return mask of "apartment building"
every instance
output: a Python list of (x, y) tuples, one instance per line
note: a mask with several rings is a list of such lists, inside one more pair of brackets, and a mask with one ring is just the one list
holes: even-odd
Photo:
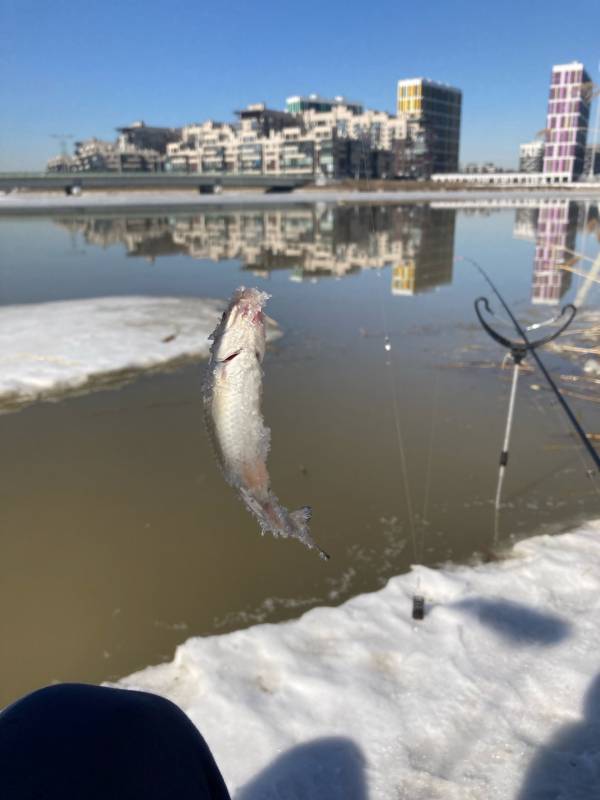
[(181, 135), (181, 130), (178, 128), (172, 128), (146, 125), (145, 121), (141, 120), (135, 122), (128, 126), (124, 126), (116, 129), (119, 134), (117, 145), (119, 149), (125, 152), (133, 150), (153, 150), (164, 156), (166, 151), (166, 147), (168, 143), (179, 140)]
[(263, 104), (254, 104), (236, 113), (239, 121), (231, 124), (210, 121), (184, 127), (181, 132), (181, 140), (167, 145), (167, 161), (169, 169), (193, 172), (204, 172), (281, 175), (368, 178), (413, 174), (416, 170), (414, 142), (418, 140), (419, 132), (414, 124), (405, 117), (396, 117), (382, 111), (365, 110), (357, 103), (344, 104), (343, 97), (325, 101), (315, 95), (308, 98), (288, 98), (288, 107), (303, 109), (292, 114), (266, 108)]
[[(364, 109), (363, 105), (340, 96), (330, 99), (315, 95), (288, 97), (285, 111), (268, 108), (264, 103), (255, 103), (235, 112), (238, 120), (230, 123), (207, 121), (176, 128), (148, 126), (142, 120), (118, 129), (119, 135), (115, 143), (93, 139), (77, 143), (74, 157), (58, 157), (47, 162), (49, 171), (143, 171), (164, 169), (189, 173), (260, 175), (293, 175), (311, 178), (346, 178), (427, 177), (438, 162), (447, 159), (451, 141), (458, 155), (458, 127), (460, 120), (460, 91), (419, 79), (415, 84), (409, 82), (407, 99), (398, 100), (403, 112), (395, 116), (383, 111)], [(447, 121), (455, 119), (458, 113), (458, 123), (452, 128)], [(444, 128), (444, 138), (433, 131)], [(399, 86), (399, 97), (404, 98), (404, 89)], [(449, 107), (442, 112), (444, 103)]]
[(358, 104), (344, 105), (340, 102), (323, 111), (312, 107), (295, 114), (268, 109), (262, 104), (254, 104), (236, 113), (239, 121), (231, 124), (210, 121), (184, 127), (181, 132), (181, 140), (167, 145), (167, 163), (169, 169), (191, 172), (281, 175), (285, 174), (312, 177), (324, 176), (329, 178), (386, 176), (394, 173), (391, 149), (407, 136), (408, 122), (391, 116), (385, 112), (365, 111)]
[(577, 179), (583, 171), (591, 101), (590, 96), (590, 77), (582, 63), (574, 61), (568, 64), (553, 66), (552, 71), (547, 116), (546, 137), (543, 161), (543, 173), (548, 183), (570, 182)]
[(59, 156), (49, 160), (46, 167), (49, 172), (135, 172), (160, 171), (163, 167), (163, 160), (161, 155), (158, 151), (150, 149), (142, 149), (129, 145), (91, 138), (87, 140), (79, 141), (74, 144), (74, 156)]
[(164, 156), (168, 142), (178, 140), (181, 135), (180, 129), (148, 126), (142, 121), (138, 121), (129, 126), (117, 128), (119, 135), (115, 141), (100, 140), (94, 137), (86, 140), (75, 142), (73, 156), (62, 155), (50, 159), (47, 163), (47, 171), (52, 172), (152, 172), (161, 171), (164, 166)]
[(366, 110), (356, 111), (352, 105), (339, 104), (326, 111), (320, 111), (313, 109), (308, 109), (298, 114), (304, 128), (308, 131), (335, 131), (341, 137), (359, 141), (369, 148), (380, 150), (391, 150), (395, 141), (407, 139), (409, 124), (407, 119), (391, 116), (386, 111)]
[(317, 94), (311, 94), (307, 96), (296, 96), (288, 97), (286, 101), (286, 109), (288, 113), (295, 114), (301, 114), (308, 111), (323, 112), (329, 112), (334, 108), (343, 106), (350, 109), (351, 113), (358, 114), (362, 113), (363, 107), (361, 103), (351, 101), (342, 96), (337, 96), (332, 99), (323, 98)]
[(423, 78), (416, 78), (397, 81), (397, 114), (420, 126), (430, 157), (428, 168), (429, 174), (454, 172), (458, 171), (462, 94), (459, 89)]
[(538, 173), (542, 172), (543, 166), (543, 160), (545, 145), (544, 141), (540, 140), (534, 140), (534, 141), (521, 144), (519, 150), (519, 172), (532, 173)]

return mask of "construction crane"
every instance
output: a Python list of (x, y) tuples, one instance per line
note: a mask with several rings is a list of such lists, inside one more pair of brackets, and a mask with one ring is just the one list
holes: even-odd
[[(591, 82), (584, 84), (589, 95), (589, 102), (591, 103), (593, 98), (596, 98), (596, 109), (595, 128), (590, 130), (595, 133), (596, 138), (596, 142), (590, 155), (590, 170), (588, 176), (589, 180), (593, 180), (597, 150), (599, 146), (600, 112), (600, 86)], [(598, 65), (599, 73), (600, 71), (600, 60)]]
[(67, 149), (67, 140), (75, 138), (73, 134), (59, 134), (54, 133), (50, 134), (51, 138), (59, 140), (60, 146), (61, 155), (66, 158), (68, 156)]

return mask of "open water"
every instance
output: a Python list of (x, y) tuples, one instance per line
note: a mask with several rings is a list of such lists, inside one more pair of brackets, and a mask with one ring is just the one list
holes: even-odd
[[(0, 219), (0, 305), (116, 295), (227, 297), (240, 284), (257, 286), (273, 295), (267, 309), (285, 333), (268, 351), (264, 365), (264, 417), (273, 434), (269, 469), (275, 491), (286, 507), (313, 506), (312, 535), (332, 557), (326, 563), (296, 542), (260, 536), (256, 523), (222, 479), (204, 429), (200, 388), (204, 363), (190, 363), (101, 390), (0, 414), (0, 706), (29, 690), (56, 680), (103, 681), (170, 658), (176, 645), (191, 636), (217, 634), (259, 622), (273, 622), (296, 616), (315, 605), (340, 603), (356, 593), (374, 590), (416, 562), (429, 564), (495, 557), (517, 537), (562, 530), (600, 513), (598, 487), (586, 475), (587, 462), (539, 374), (527, 373), (521, 380), (498, 534), (494, 535), (493, 503), (511, 371), (500, 368), (504, 352), (481, 331), (473, 311), (473, 299), (491, 290), (463, 256), (481, 262), (522, 319), (530, 322), (552, 317), (565, 302), (577, 299), (583, 310), (598, 307), (598, 285), (556, 268), (575, 248), (594, 258), (599, 250), (597, 206), (556, 200), (513, 208), (455, 208), (449, 203), (422, 205), (208, 208), (196, 213), (71, 214)], [(600, 432), (597, 385), (588, 381), (583, 398), (568, 398), (587, 432)], [(583, 376), (583, 355), (569, 360), (549, 354), (546, 359), (554, 374)]]

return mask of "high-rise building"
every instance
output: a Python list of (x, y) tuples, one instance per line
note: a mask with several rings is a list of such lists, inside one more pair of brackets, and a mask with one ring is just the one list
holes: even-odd
[(586, 142), (590, 109), (590, 77), (581, 63), (574, 62), (564, 65), (555, 65), (552, 70), (547, 119), (543, 171), (549, 182), (554, 183), (566, 182), (576, 180), (583, 172)]
[(398, 81), (397, 92), (397, 111), (399, 116), (404, 115), (411, 121), (419, 123), (425, 135), (427, 147), (430, 153), (430, 173), (458, 172), (462, 93), (459, 89), (423, 78), (416, 78)]

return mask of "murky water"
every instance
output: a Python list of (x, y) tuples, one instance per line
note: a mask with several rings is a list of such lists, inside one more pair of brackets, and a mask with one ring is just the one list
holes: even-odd
[[(102, 681), (172, 657), (174, 647), (186, 638), (289, 618), (317, 604), (336, 604), (354, 594), (375, 589), (416, 562), (466, 561), (526, 534), (560, 530), (600, 513), (600, 498), (585, 474), (587, 464), (539, 375), (528, 374), (521, 380), (498, 542), (494, 542), (493, 501), (511, 371), (497, 369), (504, 353), (483, 334), (474, 317), (473, 299), (490, 291), (472, 266), (454, 259), (461, 255), (481, 261), (523, 319), (540, 320), (570, 298), (589, 308), (598, 304), (597, 286), (552, 266), (549, 245), (598, 253), (597, 207), (563, 202), (496, 211), (427, 206), (268, 208), (186, 214), (9, 218), (0, 220), (0, 303), (4, 305), (111, 295), (195, 296), (225, 298), (242, 282), (271, 292), (268, 310), (285, 332), (265, 359), (264, 415), (272, 431), (271, 475), (276, 493), (286, 506), (312, 505), (314, 538), (333, 556), (327, 564), (295, 542), (260, 537), (257, 526), (219, 474), (203, 424), (200, 397), (202, 362), (141, 378), (118, 387), (0, 415), (0, 640), (2, 644), (0, 704), (52, 680)], [(587, 432), (600, 431), (598, 405), (573, 398), (572, 403)], [(581, 374), (581, 366), (547, 356), (554, 371)]]

